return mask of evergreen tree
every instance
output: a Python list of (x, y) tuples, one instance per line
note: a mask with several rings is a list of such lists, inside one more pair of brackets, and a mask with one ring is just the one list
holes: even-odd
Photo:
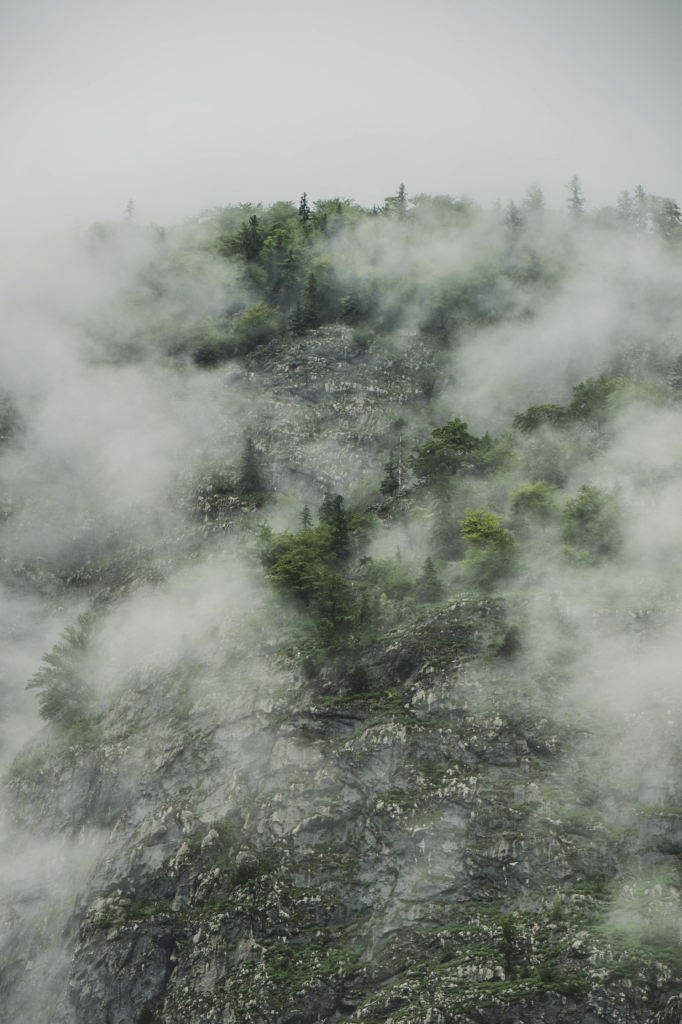
[(544, 195), (537, 183), (533, 182), (527, 189), (522, 202), (522, 208), (527, 211), (539, 212), (544, 209), (545, 204)]
[(390, 451), (388, 462), (383, 466), (385, 474), (380, 486), (380, 492), (385, 495), (392, 496), (398, 492), (400, 486), (397, 465), (394, 460), (394, 455), (393, 450)]
[(427, 557), (423, 565), (422, 574), (416, 581), (416, 589), (418, 598), (425, 602), (431, 603), (440, 600), (443, 595), (443, 585), (437, 573), (433, 562), (431, 558)]
[(248, 437), (245, 442), (240, 461), (240, 471), (237, 483), (238, 494), (247, 495), (254, 495), (264, 491), (264, 487), (260, 473), (260, 461), (256, 447), (252, 438)]
[(637, 185), (634, 191), (634, 211), (635, 225), (638, 231), (643, 232), (647, 230), (649, 219), (649, 198), (641, 185)]
[(126, 205), (125, 216), (128, 223), (132, 224), (134, 221), (136, 209), (135, 208), (135, 204), (131, 198)]
[(331, 492), (326, 491), (321, 505), (318, 510), (318, 516), (321, 522), (331, 526), (333, 538), (333, 553), (338, 558), (343, 558), (348, 553), (349, 541), (349, 516), (344, 506), (344, 498), (340, 495), (332, 496)]
[(682, 212), (676, 202), (672, 199), (660, 197), (652, 197), (651, 216), (653, 225), (663, 238), (670, 240), (679, 234), (682, 224)]
[(635, 202), (628, 190), (623, 190), (618, 198), (617, 207), (619, 218), (622, 222), (629, 225), (632, 224), (635, 218)]
[(523, 217), (521, 212), (514, 202), (512, 200), (508, 205), (505, 212), (505, 223), (512, 233), (518, 232), (523, 227)]
[(306, 224), (311, 220), (311, 211), (307, 201), (307, 193), (304, 192), (301, 198), (298, 210), (298, 215), (301, 223)]
[(407, 195), (405, 185), (401, 183), (395, 196), (386, 197), (385, 202), (385, 209), (388, 213), (397, 215), (399, 219), (403, 219), (407, 211)]
[(312, 518), (309, 507), (307, 504), (305, 504), (300, 516), (300, 520), (303, 531), (311, 529), (312, 525)]
[(340, 319), (346, 326), (356, 326), (362, 318), (362, 310), (360, 302), (356, 294), (351, 294), (342, 298)]
[(584, 212), (585, 199), (582, 194), (582, 188), (578, 176), (574, 175), (566, 187), (569, 191), (568, 205), (570, 213), (574, 218), (579, 219)]
[(243, 223), (240, 229), (230, 241), (230, 248), (236, 253), (241, 256), (247, 261), (252, 261), (256, 259), (262, 250), (264, 242), (257, 215), (253, 214), (249, 219), (248, 223)]
[(308, 276), (305, 288), (305, 299), (304, 306), (306, 322), (306, 330), (315, 330), (320, 326), (319, 303), (319, 291), (317, 281), (315, 274), (311, 272)]
[(307, 328), (307, 317), (305, 308), (299, 300), (288, 319), (289, 330), (293, 337), (301, 337), (305, 335)]

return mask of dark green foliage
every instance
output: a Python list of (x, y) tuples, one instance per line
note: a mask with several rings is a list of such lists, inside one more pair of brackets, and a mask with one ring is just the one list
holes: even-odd
[(288, 325), (290, 333), (296, 338), (304, 336), (308, 327), (308, 322), (305, 308), (302, 302), (298, 301), (288, 320)]
[(301, 223), (306, 224), (310, 221), (311, 215), (311, 211), (307, 201), (307, 193), (304, 192), (301, 198), (298, 210), (298, 215)]
[(155, 1014), (151, 1004), (145, 1004), (136, 1017), (136, 1024), (154, 1024)]
[(249, 219), (248, 223), (243, 222), (242, 226), (230, 241), (230, 248), (233, 253), (242, 257), (245, 261), (250, 262), (255, 260), (263, 249), (264, 239), (257, 215), (253, 214)]
[(384, 466), (384, 475), (380, 487), (380, 492), (385, 495), (393, 496), (399, 491), (400, 483), (398, 473), (398, 466), (395, 461), (393, 451), (391, 450), (388, 461)]
[(343, 323), (351, 327), (355, 327), (363, 318), (363, 309), (359, 297), (354, 293), (344, 297), (341, 301), (341, 313), (340, 318)]
[(422, 574), (417, 579), (415, 587), (418, 598), (422, 601), (429, 603), (436, 602), (442, 598), (444, 591), (443, 585), (438, 575), (431, 557), (427, 557), (422, 568)]
[(621, 538), (618, 511), (615, 498), (596, 487), (584, 485), (580, 489), (576, 497), (567, 501), (562, 511), (562, 538), (570, 548), (587, 552), (592, 559), (614, 557), (618, 552), (621, 542)]
[(249, 437), (245, 442), (240, 461), (240, 469), (237, 484), (237, 489), (239, 494), (250, 496), (261, 493), (265, 490), (260, 471), (260, 459), (253, 439)]
[(517, 954), (517, 950), (519, 937), (518, 928), (514, 919), (511, 915), (503, 917), (501, 924), (502, 932), (502, 936), (499, 942), (499, 949), (504, 957), (507, 972), (511, 974), (513, 962)]
[(69, 727), (77, 725), (85, 719), (94, 698), (94, 688), (90, 679), (90, 658), (98, 629), (102, 621), (101, 617), (92, 612), (84, 612), (76, 618), (75, 624), (66, 628), (61, 639), (43, 659), (44, 664), (27, 684), (27, 689), (36, 688), (40, 689), (39, 701), (41, 717)]
[(344, 498), (340, 495), (332, 496), (331, 492), (327, 491), (324, 496), (323, 501), (318, 510), (318, 515), (320, 522), (326, 524), (330, 527), (332, 535), (332, 548), (336, 557), (340, 559), (348, 555), (350, 534), (349, 529), (350, 523), (348, 513), (345, 509)]
[(325, 562), (332, 556), (334, 539), (331, 527), (323, 523), (316, 527), (304, 530), (296, 534), (284, 534), (277, 538), (270, 546), (267, 557), (270, 566), (268, 576), (276, 588), (297, 598), (307, 605), (313, 600), (322, 582), (325, 571)]
[(320, 315), (320, 296), (317, 277), (312, 271), (306, 281), (304, 292), (304, 309), (306, 326), (306, 330), (314, 330), (318, 328), (321, 322)]
[(466, 466), (474, 466), (476, 454), (480, 447), (480, 439), (468, 433), (467, 424), (458, 418), (443, 426), (430, 431), (434, 440), (420, 447), (413, 449), (414, 453), (408, 460), (410, 467), (418, 479), (427, 483), (433, 483), (453, 475)]
[(340, 645), (356, 623), (358, 610), (352, 590), (340, 573), (324, 573), (316, 592), (313, 610), (319, 636), (325, 645), (333, 648)]
[(312, 517), (308, 505), (306, 504), (301, 512), (300, 517), (301, 526), (304, 531), (309, 530), (312, 526)]
[(529, 433), (544, 425), (555, 426), (563, 425), (568, 419), (568, 408), (551, 404), (529, 406), (525, 413), (514, 416), (513, 427), (524, 433)]

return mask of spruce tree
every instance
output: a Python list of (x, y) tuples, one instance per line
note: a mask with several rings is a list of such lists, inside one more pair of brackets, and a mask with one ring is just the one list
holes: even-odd
[(315, 330), (320, 326), (319, 303), (319, 291), (316, 277), (314, 273), (310, 273), (306, 282), (305, 291), (305, 301), (304, 306), (306, 322), (306, 330)]
[(513, 234), (519, 231), (523, 225), (523, 217), (520, 210), (512, 200), (508, 205), (505, 212), (505, 223), (512, 233)]
[(522, 206), (524, 210), (538, 212), (544, 209), (545, 204), (544, 195), (537, 183), (533, 182), (527, 189), (522, 202)]
[(300, 518), (301, 526), (303, 531), (309, 530), (312, 526), (312, 518), (309, 507), (306, 503), (301, 513)]
[(418, 597), (425, 602), (431, 603), (437, 601), (442, 598), (444, 589), (431, 558), (427, 557), (423, 565), (422, 574), (416, 581), (416, 588)]
[(579, 219), (584, 212), (585, 199), (582, 194), (582, 188), (578, 176), (574, 175), (571, 180), (566, 186), (569, 191), (569, 196), (568, 201), (569, 211), (574, 218)]
[(646, 231), (648, 226), (650, 209), (649, 198), (641, 185), (637, 185), (634, 191), (634, 209), (635, 225), (638, 231)]
[(318, 510), (318, 516), (321, 522), (331, 526), (333, 537), (333, 552), (338, 559), (346, 556), (348, 552), (350, 531), (349, 526), (349, 517), (344, 505), (344, 498), (340, 495), (332, 496), (331, 492), (326, 491), (321, 505)]
[(301, 198), (298, 210), (298, 215), (300, 220), (303, 224), (307, 224), (311, 218), (311, 211), (307, 201), (307, 194), (305, 191)]
[(293, 337), (301, 337), (305, 335), (307, 328), (307, 320), (306, 311), (302, 303), (299, 301), (290, 315), (288, 319), (288, 324), (289, 330)]
[(252, 438), (248, 437), (245, 442), (240, 461), (240, 471), (237, 483), (238, 494), (247, 495), (254, 495), (262, 492), (264, 488), (260, 473), (260, 461), (255, 444)]
[(385, 495), (394, 496), (398, 491), (400, 487), (397, 464), (395, 463), (393, 450), (390, 451), (388, 462), (383, 466), (385, 474), (380, 486), (380, 492)]

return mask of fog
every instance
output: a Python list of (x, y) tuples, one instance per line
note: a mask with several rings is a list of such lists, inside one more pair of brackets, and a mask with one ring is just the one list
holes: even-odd
[(132, 197), (142, 224), (175, 222), (215, 205), (296, 198), (305, 190), (316, 196), (350, 195), (365, 204), (380, 203), (402, 179), (412, 192), (467, 192), (486, 204), (508, 201), (535, 178), (556, 208), (564, 203), (564, 185), (575, 172), (582, 176), (590, 206), (605, 205), (621, 181), (639, 182), (658, 195), (680, 194), (680, 140), (675, 128), (680, 82), (678, 51), (682, 13), (674, 0), (561, 4), (556, 0), (429, 1), (416, 11), (405, 3), (320, 7), (304, 0), (284, 7), (265, 0), (253, 4), (128, 2), (111, 9), (74, 0), (33, 0), (3, 5), (0, 62), (3, 100), (0, 121), (8, 155), (3, 165), (0, 212), (5, 251), (11, 256), (26, 239), (119, 215)]
[[(342, 487), (350, 501), (374, 503), (398, 413), (406, 449), (424, 443), (432, 428), (461, 415), (475, 433), (499, 436), (528, 405), (571, 402), (571, 389), (589, 377), (630, 377), (645, 388), (617, 407), (600, 429), (544, 427), (532, 435), (516, 432), (515, 462), (501, 474), (459, 476), (446, 498), (456, 518), (473, 505), (495, 510), (523, 541), (521, 569), (505, 590), (525, 643), (509, 674), (525, 700), (548, 700), (537, 680), (556, 683), (558, 709), (581, 728), (594, 719), (613, 727), (603, 733), (603, 786), (652, 806), (677, 799), (677, 781), (668, 766), (682, 727), (680, 564), (680, 404), (669, 385), (670, 369), (682, 350), (682, 263), (677, 235), (616, 222), (552, 210), (530, 215), (517, 235), (500, 209), (450, 201), (442, 223), (433, 204), (414, 202), (409, 217), (373, 216), (349, 205), (346, 222), (324, 235), (313, 253), (320, 281), (328, 270), (330, 294), (371, 296), (377, 326), (363, 343), (394, 368), (426, 349), (439, 368), (433, 397), (414, 389), (408, 402), (388, 396), (363, 425), (368, 441), (360, 451), (343, 441), (355, 427), (341, 401), (326, 412), (277, 392), (268, 376), (289, 359), (282, 321), (266, 360), (202, 367), (193, 356), (218, 330), (234, 331), (235, 315), (255, 304), (265, 281), (220, 252), (221, 237), (251, 211), (216, 209), (162, 233), (118, 218), (46, 243), (11, 269), (2, 297), (0, 375), (9, 413), (0, 464), (2, 494), (0, 626), (5, 641), (0, 689), (0, 761), (6, 767), (23, 747), (19, 766), (58, 734), (37, 715), (35, 693), (24, 689), (64, 629), (90, 608), (100, 617), (88, 676), (102, 709), (134, 680), (187, 667), (191, 697), (217, 698), (220, 715), (228, 714), (239, 688), (225, 665), (310, 624), (300, 607), (273, 592), (260, 556), (269, 531), (297, 530), (304, 501), (316, 508), (326, 487)], [(559, 501), (570, 501), (584, 484), (599, 488), (617, 503), (622, 544), (616, 557), (588, 564), (562, 554), (559, 518), (527, 537), (512, 514), (510, 493), (532, 479), (532, 464), (544, 448), (566, 453)], [(51, 886), (70, 897), (54, 912), (63, 927), (80, 873), (94, 864), (106, 835), (94, 827), (76, 862), (69, 829), (54, 859), (30, 814), (24, 816), (21, 861), (8, 855), (5, 884), (24, 907), (40, 903)], [(217, 528), (205, 510), (212, 493), (197, 483), (218, 472), (234, 475), (247, 435), (256, 437), (271, 486), (266, 503)], [(365, 550), (379, 562), (399, 549), (411, 573), (429, 552), (438, 510), (428, 493), (410, 522), (376, 529)], [(468, 588), (459, 556), (442, 560), (448, 597)], [(440, 341), (433, 317), (441, 309), (454, 317)], [(48, 971), (59, 977), (59, 942)], [(451, 308), (441, 305), (452, 294), (468, 297)], [(267, 684), (276, 690), (280, 681), (274, 668)], [(303, 482), (292, 485), (291, 463)]]

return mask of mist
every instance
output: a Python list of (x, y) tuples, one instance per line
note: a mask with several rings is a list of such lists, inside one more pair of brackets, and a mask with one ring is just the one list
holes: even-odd
[[(401, 636), (464, 606), (493, 608), (494, 625), (476, 631), (465, 661), (433, 662), (431, 688), (445, 707), (463, 705), (489, 727), (494, 715), (546, 717), (565, 746), (581, 741), (581, 768), (610, 827), (622, 827), (633, 806), (676, 809), (682, 800), (675, 761), (682, 721), (680, 566), (682, 275), (679, 210), (673, 200), (641, 192), (641, 223), (623, 197), (596, 211), (548, 209), (533, 187), (505, 209), (464, 196), (394, 194), (379, 209), (342, 199), (216, 207), (164, 229), (137, 224), (132, 212), (42, 244), (9, 272), (1, 299), (0, 624), (4, 640), (0, 689), (0, 762), (5, 769), (5, 849), (2, 872), (7, 935), (40, 970), (40, 984), (2, 963), (12, 1020), (81, 1021), (87, 985), (72, 963), (77, 928), (100, 918), (118, 942), (106, 900), (138, 906), (137, 887), (148, 885), (153, 913), (179, 913), (191, 897), (163, 889), (158, 874), (216, 843), (239, 810), (242, 829), (272, 797), (281, 765), (321, 771), (311, 795), (297, 795), (276, 825), (292, 841), (322, 809), (332, 770), (308, 733), (288, 734), (309, 706), (349, 721), (381, 713), (369, 729), (404, 728), (395, 699), (421, 714), (426, 684), (416, 663), (389, 683), (371, 673)], [(489, 461), (463, 461), (447, 476), (420, 474), (420, 454), (458, 416)], [(476, 576), (476, 540), (467, 540), (464, 519), (472, 508), (489, 514), (515, 561), (495, 577)], [(544, 809), (575, 807), (576, 765), (568, 757), (546, 771), (556, 792)], [(620, 892), (610, 903), (605, 935), (647, 931)], [(132, 1019), (162, 998), (137, 993), (116, 1020)], [(538, 483), (547, 486), (540, 507), (517, 495)], [(433, 819), (447, 833), (449, 812), (439, 809)], [(426, 559), (439, 579), (429, 597)], [(521, 639), (509, 654), (498, 655), (511, 635)], [(390, 912), (402, 928), (408, 918), (395, 904)]]

